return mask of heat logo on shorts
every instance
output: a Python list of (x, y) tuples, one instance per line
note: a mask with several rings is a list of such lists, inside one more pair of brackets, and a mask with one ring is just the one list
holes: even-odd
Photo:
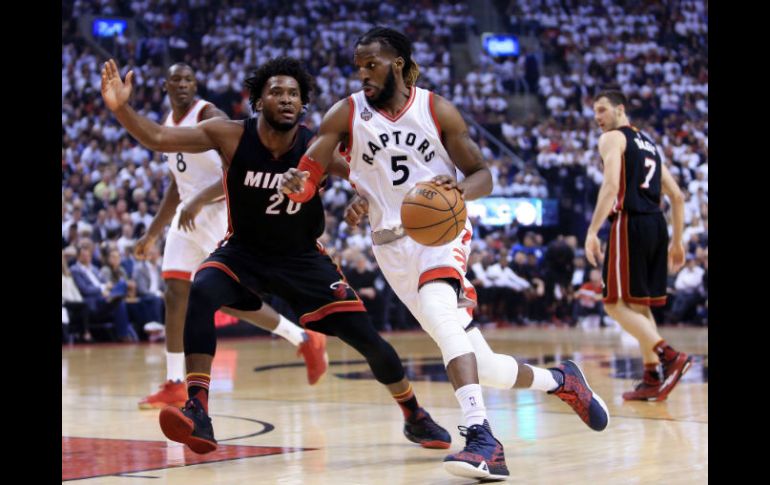
[(333, 291), (334, 297), (341, 300), (346, 298), (347, 294), (347, 288), (350, 286), (346, 282), (342, 281), (338, 281), (331, 284), (330, 287)]

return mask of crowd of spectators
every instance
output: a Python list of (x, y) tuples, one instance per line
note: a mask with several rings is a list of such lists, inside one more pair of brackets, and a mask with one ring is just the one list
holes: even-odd
[[(478, 320), (521, 323), (577, 321), (593, 280), (580, 247), (602, 176), (596, 145), (600, 133), (592, 121), (591, 98), (597, 87), (612, 81), (629, 93), (631, 121), (657, 140), (668, 166), (686, 194), (686, 239), (690, 261), (687, 268), (670, 279), (673, 302), (665, 311), (668, 321), (707, 321), (708, 197), (708, 119), (707, 4), (690, 1), (677, 2), (673, 8), (658, 3), (597, 1), (587, 6), (575, 1), (526, 1), (496, 2), (513, 32), (537, 37), (541, 49), (506, 60), (481, 57), (479, 66), (460, 77), (451, 55), (451, 45), (478, 33), (466, 2), (447, 0), (404, 1), (305, 0), (301, 2), (172, 0), (76, 0), (63, 2), (62, 57), (62, 205), (63, 311), (69, 308), (68, 320), (113, 319), (117, 338), (128, 340), (142, 338), (145, 323), (162, 320), (162, 279), (156, 278), (161, 240), (153, 263), (134, 261), (132, 247), (148, 226), (169, 183), (168, 170), (158, 155), (137, 144), (104, 108), (99, 94), (101, 58), (78, 30), (78, 19), (88, 14), (117, 15), (136, 19), (138, 37), (118, 37), (108, 46), (124, 72), (135, 70), (134, 105), (139, 113), (160, 122), (169, 105), (162, 89), (167, 61), (185, 61), (196, 69), (199, 94), (237, 119), (252, 115), (242, 83), (251, 68), (282, 53), (303, 59), (319, 86), (303, 122), (317, 128), (323, 113), (338, 99), (360, 88), (351, 60), (355, 38), (383, 19), (405, 31), (413, 41), (416, 61), (422, 66), (418, 85), (442, 94), (493, 133), (527, 163), (521, 168), (481, 137), (478, 143), (493, 173), (493, 195), (553, 198), (559, 200), (560, 226), (538, 230), (519, 226), (485, 227), (477, 220), (468, 275), (479, 288)], [(351, 228), (342, 220), (342, 212), (354, 190), (345, 180), (334, 180), (326, 189), (327, 231), (322, 240), (360, 288), (380, 329), (408, 328), (416, 322), (394, 296), (373, 262), (369, 228)], [(89, 251), (93, 270), (85, 275), (106, 301), (84, 312), (72, 291), (65, 306), (64, 281)], [(509, 95), (536, 95), (548, 116), (514, 122), (507, 116)], [(575, 268), (568, 285), (563, 274), (569, 250), (574, 254), (567, 266)], [(87, 322), (81, 337), (90, 339)], [(547, 254), (561, 254), (555, 264)], [(130, 325), (124, 324), (122, 302)]]

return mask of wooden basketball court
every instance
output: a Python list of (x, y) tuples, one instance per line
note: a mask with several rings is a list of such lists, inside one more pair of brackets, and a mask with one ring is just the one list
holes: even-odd
[[(164, 344), (110, 344), (62, 347), (62, 480), (86, 484), (122, 485), (317, 484), (469, 484), (478, 482), (448, 475), (440, 464), (448, 450), (426, 450), (404, 439), (401, 413), (385, 388), (374, 381), (362, 357), (336, 339), (329, 339), (330, 370), (318, 385), (307, 386), (304, 366), (291, 345), (279, 338), (220, 339), (213, 370), (210, 410), (220, 448), (212, 454), (198, 455), (176, 443), (166, 441), (158, 426), (157, 411), (139, 411), (136, 402), (156, 388), (165, 378)], [(611, 411), (611, 425), (602, 433), (589, 430), (564, 402), (538, 391), (485, 389), (485, 399), (495, 436), (504, 444), (511, 483), (540, 484), (691, 484), (708, 482), (708, 329), (661, 328), (662, 335), (674, 346), (695, 356), (692, 368), (664, 403), (624, 403), (621, 396), (641, 375), (641, 361), (635, 344), (606, 329), (592, 332), (575, 329), (525, 329), (483, 330), (494, 351), (512, 354), (521, 362), (543, 365), (570, 358), (581, 364), (594, 391), (601, 395)], [(463, 417), (443, 370), (439, 350), (424, 332), (384, 334), (400, 354), (421, 404), (453, 435), (452, 453), (465, 444), (457, 429)]]

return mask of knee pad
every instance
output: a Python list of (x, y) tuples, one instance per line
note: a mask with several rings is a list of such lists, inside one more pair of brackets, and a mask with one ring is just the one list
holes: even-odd
[(514, 386), (518, 373), (518, 365), (515, 359), (511, 356), (502, 354), (494, 353), (488, 344), (478, 328), (474, 328), (466, 332), (476, 354), (479, 381), (482, 386), (504, 389), (509, 389)]
[(424, 285), (419, 289), (420, 315), (416, 316), (423, 329), (427, 332), (440, 348), (445, 366), (456, 357), (473, 352), (473, 348), (463, 328), (463, 324), (458, 319), (457, 296), (453, 287), (443, 282), (432, 282)]

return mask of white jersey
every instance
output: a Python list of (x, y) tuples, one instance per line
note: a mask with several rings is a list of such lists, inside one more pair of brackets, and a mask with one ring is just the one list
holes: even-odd
[[(224, 238), (227, 230), (227, 212), (223, 197), (219, 201), (205, 205), (195, 219), (195, 229), (189, 232), (178, 229), (178, 225), (183, 204), (179, 204), (166, 237), (162, 267), (163, 279), (180, 279), (190, 281), (199, 265), (217, 246), (218, 242)], [(222, 178), (222, 165), (220, 157), (216, 149), (201, 153), (165, 153), (164, 157), (168, 162), (176, 182), (181, 202), (186, 202), (198, 192)], [(198, 99), (177, 123), (173, 118), (173, 112), (169, 114), (164, 122), (164, 126), (175, 127), (194, 126), (198, 124), (202, 110), (211, 103)]]
[[(200, 153), (164, 153), (163, 158), (167, 160), (176, 182), (181, 201), (186, 202), (199, 191), (211, 185), (222, 177), (222, 166), (220, 157), (216, 149)], [(210, 103), (198, 98), (192, 105), (186, 114), (178, 122), (173, 119), (173, 112), (169, 113), (163, 126), (174, 127), (190, 127), (199, 124), (201, 111)]]
[(350, 158), (350, 179), (358, 193), (369, 201), (369, 217), (372, 231), (395, 228), (401, 225), (400, 209), (404, 196), (416, 183), (429, 180), (438, 175), (447, 175), (457, 180), (457, 171), (441, 141), (440, 127), (433, 113), (433, 92), (412, 86), (409, 98), (401, 111), (393, 117), (374, 108), (367, 101), (363, 91), (356, 92), (348, 98), (351, 111), (349, 131), (351, 138), (347, 154)]

